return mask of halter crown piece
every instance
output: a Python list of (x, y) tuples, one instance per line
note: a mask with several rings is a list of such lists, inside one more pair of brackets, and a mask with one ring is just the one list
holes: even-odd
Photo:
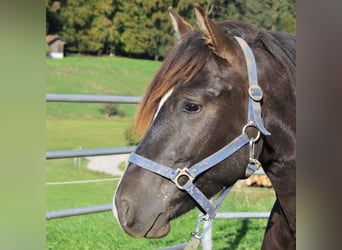
[[(230, 189), (230, 186), (222, 191), (214, 204), (195, 186), (193, 182), (197, 176), (210, 169), (230, 156), (247, 144), (249, 144), (249, 163), (246, 169), (246, 177), (254, 173), (261, 165), (259, 161), (254, 158), (254, 147), (255, 143), (259, 138), (261, 133), (266, 136), (271, 134), (265, 128), (261, 116), (261, 108), (260, 101), (262, 100), (263, 92), (258, 84), (257, 71), (254, 55), (247, 43), (241, 37), (235, 37), (241, 48), (245, 57), (247, 66), (249, 86), (248, 120), (246, 124), (242, 129), (242, 133), (227, 145), (218, 151), (199, 162), (189, 168), (177, 169), (176, 170), (153, 161), (133, 152), (129, 157), (128, 161), (134, 164), (170, 180), (181, 190), (185, 191), (196, 201), (199, 206), (205, 213), (205, 217), (210, 220), (216, 216), (217, 210)], [(248, 137), (245, 130), (249, 127), (254, 127), (258, 132), (257, 137)], [(179, 182), (181, 177), (185, 177), (187, 181), (184, 185)]]

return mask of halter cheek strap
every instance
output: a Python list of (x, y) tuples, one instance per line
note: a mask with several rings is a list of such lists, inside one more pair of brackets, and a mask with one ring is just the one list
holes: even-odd
[(262, 90), (258, 84), (257, 69), (255, 60), (254, 55), (252, 51), (248, 45), (243, 39), (239, 37), (235, 37), (241, 48), (245, 57), (246, 61), (248, 76), (249, 88), (248, 92), (249, 94), (248, 117), (248, 122), (251, 126), (255, 126), (259, 131), (265, 135), (271, 135), (271, 133), (266, 130), (263, 124), (261, 116), (261, 107), (260, 103), (263, 97), (263, 93)]
[[(249, 163), (246, 169), (246, 177), (258, 169), (261, 165), (259, 161), (254, 156), (254, 145), (259, 138), (261, 133), (266, 136), (271, 134), (264, 127), (261, 116), (261, 108), (260, 101), (262, 100), (263, 94), (261, 89), (258, 84), (257, 74), (257, 70), (254, 56), (252, 51), (247, 44), (242, 38), (235, 37), (243, 52), (246, 60), (248, 75), (249, 89), (248, 120), (246, 124), (242, 129), (241, 134), (223, 148), (189, 168), (177, 169), (173, 169), (169, 167), (153, 161), (133, 152), (129, 157), (128, 161), (134, 164), (172, 181), (179, 189), (187, 192), (205, 212), (209, 219), (213, 219), (216, 215), (218, 208), (229, 191), (229, 187), (222, 191), (215, 203), (211, 203), (209, 199), (194, 185), (194, 181), (199, 175), (215, 166), (232, 155), (247, 144), (249, 145)], [(249, 127), (255, 127), (258, 131), (258, 135), (254, 138), (247, 135), (245, 130)], [(183, 182), (181, 184), (180, 182), (182, 178)]]

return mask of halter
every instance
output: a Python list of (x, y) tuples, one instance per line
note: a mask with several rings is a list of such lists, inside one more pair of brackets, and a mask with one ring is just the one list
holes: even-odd
[[(241, 134), (224, 147), (208, 157), (188, 168), (179, 169), (173, 169), (167, 166), (158, 163), (144, 157), (133, 152), (129, 157), (128, 161), (134, 164), (172, 181), (179, 189), (187, 192), (205, 212), (204, 217), (211, 220), (216, 216), (217, 210), (230, 189), (229, 187), (223, 190), (214, 204), (196, 187), (193, 182), (199, 175), (213, 167), (227, 158), (246, 145), (249, 144), (249, 162), (246, 169), (246, 178), (255, 172), (261, 165), (254, 155), (254, 147), (256, 142), (260, 137), (260, 133), (266, 136), (271, 134), (265, 128), (261, 116), (261, 107), (260, 102), (263, 96), (263, 92), (258, 84), (257, 71), (254, 55), (252, 51), (245, 41), (239, 37), (235, 37), (241, 48), (245, 57), (247, 66), (249, 87), (248, 120), (245, 126), (243, 126)], [(248, 127), (254, 127), (257, 131), (256, 137), (249, 137), (246, 132)], [(184, 185), (179, 182), (181, 178), (187, 180)]]

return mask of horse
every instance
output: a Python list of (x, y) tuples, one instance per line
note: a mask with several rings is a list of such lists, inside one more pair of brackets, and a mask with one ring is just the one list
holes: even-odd
[(215, 218), (216, 208), (209, 199), (221, 191), (231, 187), (238, 180), (244, 178), (261, 166), (271, 181), (275, 191), (276, 199), (268, 220), (261, 249), (296, 249), (296, 97), (295, 82), (296, 64), (295, 35), (283, 32), (269, 31), (241, 21), (212, 21), (198, 4), (194, 4), (199, 29), (194, 28), (176, 13), (172, 7), (168, 8), (177, 36), (177, 40), (156, 74), (146, 89), (136, 115), (135, 124), (135, 134), (141, 139), (135, 151), (130, 155), (128, 164), (117, 187), (113, 200), (113, 212), (123, 230), (132, 237), (159, 238), (168, 234), (170, 230), (170, 221), (197, 207), (210, 219)]

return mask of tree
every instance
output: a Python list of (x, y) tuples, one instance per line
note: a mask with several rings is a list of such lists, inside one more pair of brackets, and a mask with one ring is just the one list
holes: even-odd
[(153, 56), (155, 60), (158, 60), (160, 56), (165, 56), (169, 50), (174, 41), (173, 30), (172, 26), (168, 12), (168, 8), (172, 3), (172, 1), (162, 1), (145, 1), (144, 6), (144, 11), (146, 14), (148, 21), (149, 32), (148, 47), (148, 53)]
[(57, 34), (61, 32), (62, 30), (62, 21), (60, 16), (60, 12), (62, 7), (62, 1), (58, 1), (48, 0), (46, 2), (46, 33), (49, 34)]
[[(95, 0), (91, 1), (81, 0), (69, 0), (66, 6), (62, 9), (61, 16), (64, 22), (63, 29), (63, 37), (69, 44), (68, 48), (80, 52), (86, 52), (99, 54), (103, 53), (106, 45), (107, 49), (111, 50), (111, 45), (114, 41), (116, 33), (112, 20), (113, 0)], [(106, 51), (110, 53), (111, 51)]]
[[(158, 0), (154, 1), (146, 0), (46, 0), (46, 32), (60, 34), (67, 43), (66, 50), (79, 53), (104, 54), (115, 54), (134, 57), (161, 59), (166, 55), (174, 41), (173, 30), (167, 8), (172, 5), (182, 17), (195, 27), (196, 21), (193, 4), (193, 0)], [(213, 20), (240, 20), (249, 22), (261, 27), (272, 30), (295, 32), (296, 28), (295, 0), (196, 0)]]
[(133, 1), (125, 1), (120, 9), (114, 18), (114, 22), (115, 26), (119, 27), (120, 38), (120, 42), (125, 53), (130, 54), (144, 55), (148, 57), (157, 59), (161, 56), (165, 55), (168, 49), (167, 48), (173, 39), (171, 31), (172, 28), (167, 9), (172, 3), (172, 1), (161, 1), (139, 0)]
[(296, 23), (295, 6), (295, 0), (261, 0), (257, 1), (253, 0), (207, 0), (207, 9), (210, 17), (216, 20), (239, 20), (252, 23), (259, 27), (262, 27), (271, 30), (295, 32), (296, 28), (295, 21)]

